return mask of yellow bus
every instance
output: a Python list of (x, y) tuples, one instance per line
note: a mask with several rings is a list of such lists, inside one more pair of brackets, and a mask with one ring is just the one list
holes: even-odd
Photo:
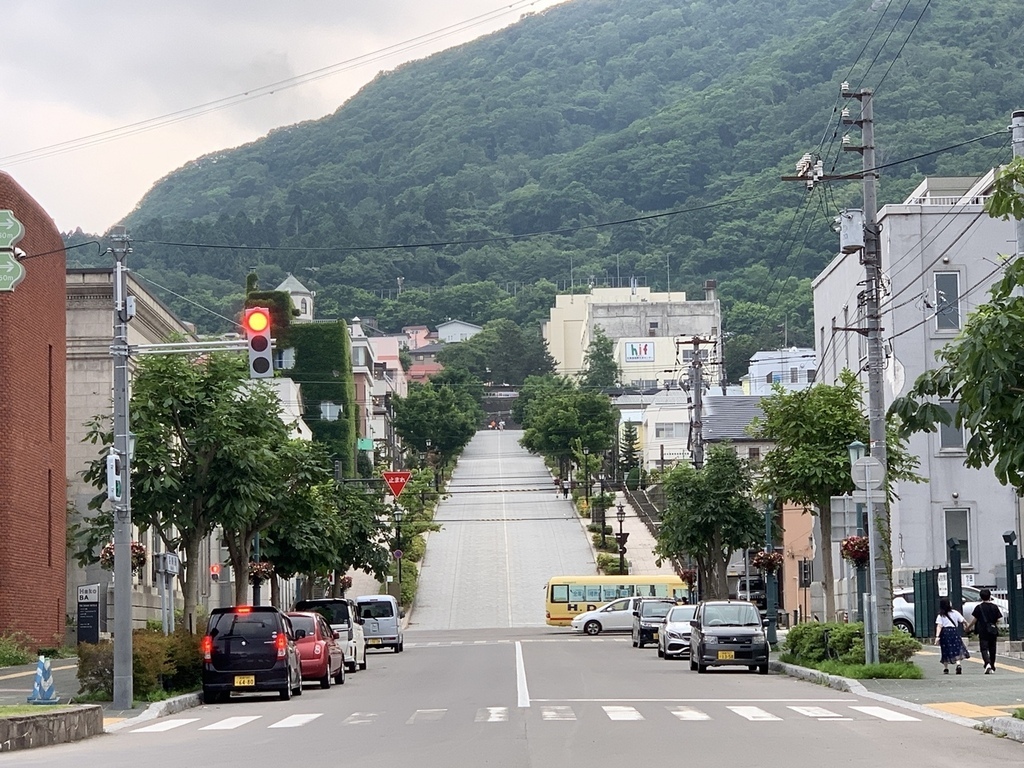
[(550, 579), (546, 588), (546, 624), (554, 626), (569, 626), (573, 617), (586, 611), (593, 610), (601, 605), (617, 598), (639, 596), (684, 598), (690, 600), (689, 588), (676, 575), (583, 575), (579, 576), (555, 576)]

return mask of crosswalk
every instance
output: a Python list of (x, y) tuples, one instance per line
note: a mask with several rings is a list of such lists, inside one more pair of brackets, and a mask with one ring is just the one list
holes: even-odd
[[(544, 722), (574, 722), (585, 718), (600, 717), (613, 722), (660, 721), (668, 716), (683, 724), (738, 717), (751, 722), (782, 722), (786, 720), (916, 722), (921, 719), (904, 712), (879, 706), (839, 703), (826, 707), (777, 703), (761, 705), (743, 704), (698, 707), (690, 705), (650, 703), (642, 709), (629, 704), (602, 704), (596, 707), (587, 706), (575, 707), (562, 704), (545, 704), (523, 709), (500, 706), (482, 707), (475, 710), (463, 709), (452, 713), (446, 708), (417, 709), (401, 718), (407, 726), (437, 723), (446, 720), (458, 720), (471, 715), (474, 723), (507, 723), (514, 719), (539, 719)], [(296, 728), (306, 726), (322, 717), (323, 713), (292, 714), (282, 719), (265, 718), (261, 715), (231, 716), (196, 727), (200, 731), (228, 731), (248, 727), (264, 727), (276, 729)], [(128, 732), (133, 733), (162, 733), (200, 723), (201, 717), (167, 718)], [(353, 712), (340, 721), (342, 726), (372, 726), (386, 716), (386, 712)]]

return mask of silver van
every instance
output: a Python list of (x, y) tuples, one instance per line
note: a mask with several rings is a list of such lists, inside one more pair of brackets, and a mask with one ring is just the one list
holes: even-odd
[(401, 624), (404, 613), (393, 596), (387, 595), (365, 595), (356, 597), (358, 615), (363, 621), (364, 636), (367, 647), (391, 647), (397, 654), (404, 650), (404, 636)]

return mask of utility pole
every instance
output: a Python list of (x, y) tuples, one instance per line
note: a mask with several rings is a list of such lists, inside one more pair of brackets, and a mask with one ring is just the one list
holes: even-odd
[(114, 451), (119, 460), (121, 492), (114, 504), (114, 636), (113, 705), (115, 709), (131, 709), (133, 705), (133, 666), (131, 598), (132, 586), (130, 447), (128, 369), (130, 352), (128, 338), (128, 323), (134, 315), (134, 298), (127, 295), (127, 268), (124, 261), (131, 250), (131, 242), (124, 226), (115, 226), (111, 235), (115, 245), (111, 250), (116, 262), (113, 273), (114, 283), (114, 336), (111, 348), (114, 371)]
[(699, 336), (695, 336), (687, 341), (677, 340), (677, 344), (691, 343), (693, 347), (693, 353), (689, 369), (689, 380), (682, 383), (683, 390), (692, 390), (692, 415), (691, 422), (690, 447), (694, 467), (699, 470), (703, 468), (704, 461), (703, 420), (703, 391), (704, 387), (703, 370), (703, 362), (700, 352), (701, 344), (709, 345), (715, 342), (711, 339), (706, 339)]
[[(1012, 150), (1014, 158), (1024, 158), (1024, 110), (1017, 110), (1012, 113), (1011, 131), (1012, 137)], [(1024, 219), (1017, 219), (1016, 224), (1016, 254), (1018, 258), (1024, 257)]]

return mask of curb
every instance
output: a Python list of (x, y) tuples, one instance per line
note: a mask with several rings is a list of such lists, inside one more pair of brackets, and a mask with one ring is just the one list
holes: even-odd
[[(773, 660), (769, 665), (771, 669), (793, 677), (874, 700), (924, 716), (939, 719), (975, 730), (986, 730), (986, 725), (996, 730), (991, 720), (983, 722), (934, 709), (883, 694), (870, 691), (857, 680), (828, 674), (820, 671)], [(1024, 736), (1024, 721), (1019, 721), (1022, 736)], [(1008, 720), (1013, 718), (992, 718), (999, 721)]]
[(145, 711), (135, 717), (118, 722), (105, 727), (105, 732), (113, 732), (130, 727), (199, 706), (203, 703), (199, 692), (177, 696), (163, 701), (151, 703)]
[(997, 717), (983, 721), (982, 726), (982, 730), (989, 730), (996, 736), (1010, 739), (1019, 742), (1024, 742), (1024, 720), (1011, 717)]

